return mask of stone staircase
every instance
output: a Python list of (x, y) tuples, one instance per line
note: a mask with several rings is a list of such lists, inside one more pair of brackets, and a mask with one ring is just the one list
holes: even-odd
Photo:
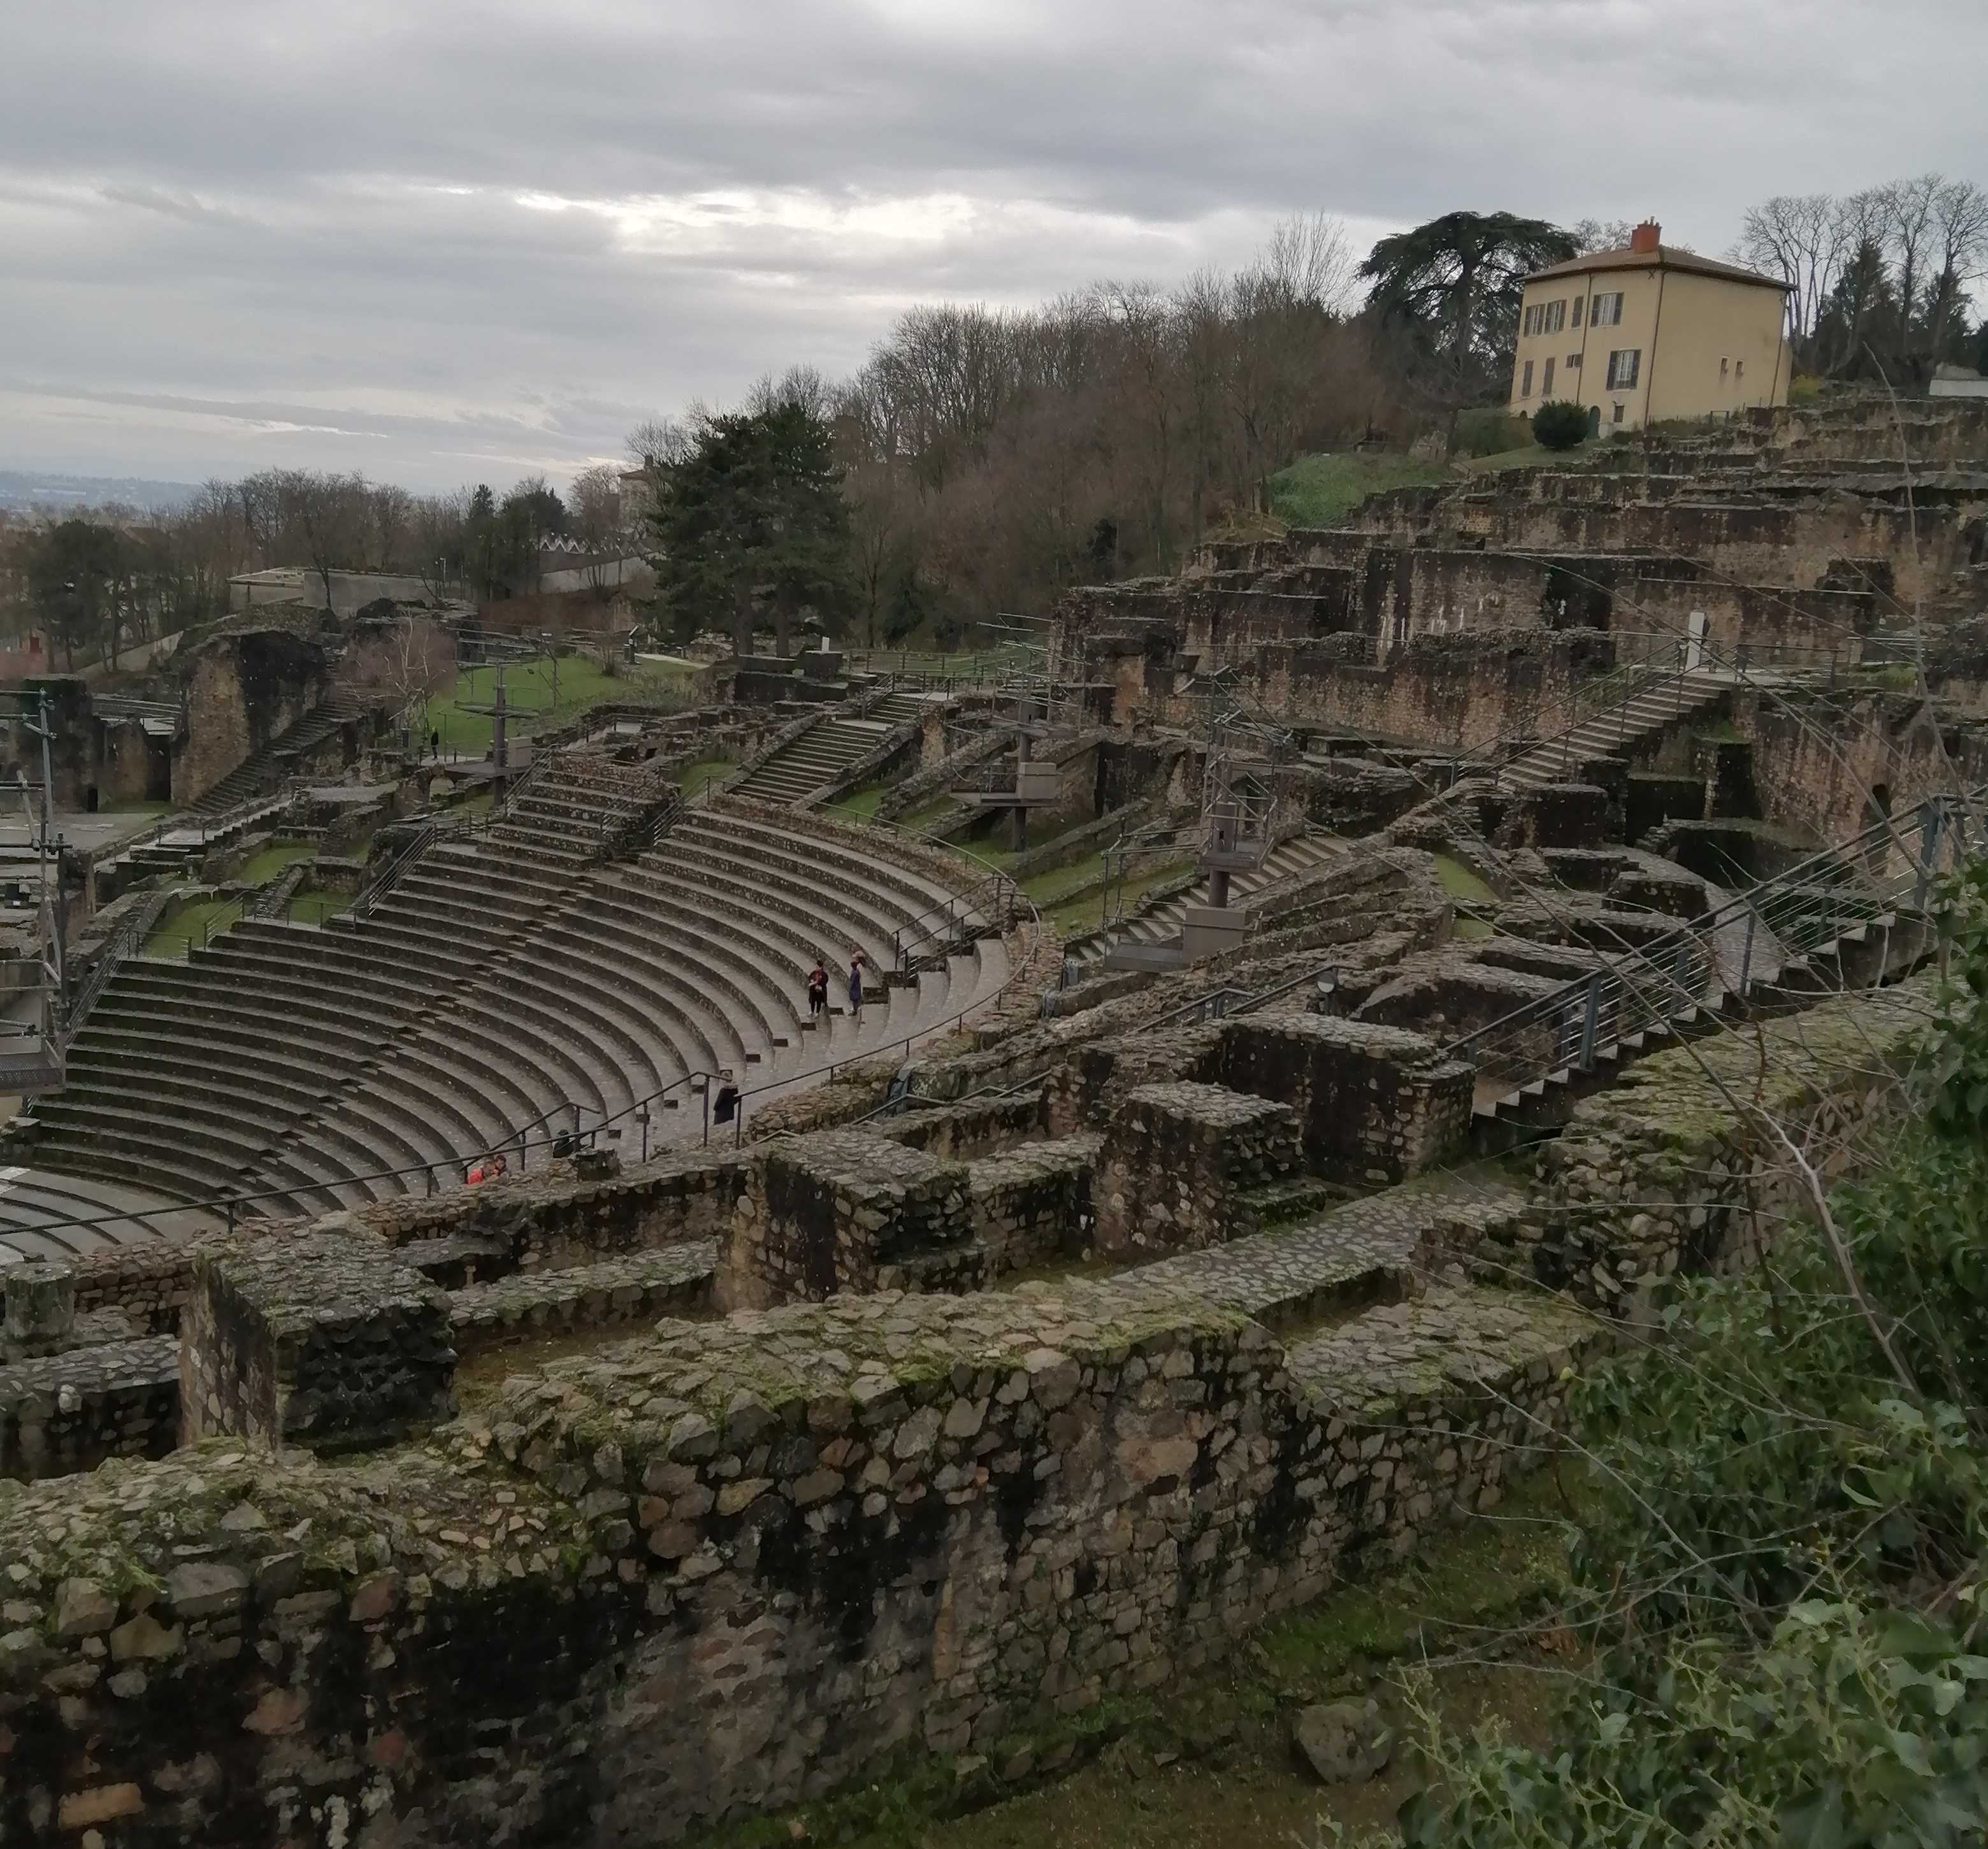
[(924, 695), (894, 692), (871, 708), (869, 716), (858, 718), (826, 715), (754, 769), (735, 789), (737, 794), (773, 803), (795, 804), (844, 774), (849, 766), (875, 749), (891, 731), (919, 717), (929, 703)]
[[(36, 1101), (15, 1156), (43, 1171), (186, 1202), (254, 1195), (245, 1210), (268, 1215), (316, 1211), (459, 1185), (464, 1163), (530, 1127), (540, 1149), (554, 1131), (618, 1120), (625, 1148), (644, 1140), (632, 1110), (651, 1097), (651, 1146), (702, 1131), (702, 1074), (731, 1069), (752, 1109), (839, 1060), (891, 1050), (1001, 991), (1009, 972), (1000, 939), (966, 940), (910, 975), (894, 972), (897, 937), (953, 896), (938, 878), (896, 859), (891, 843), (809, 839), (715, 806), (678, 815), (662, 846), (605, 863), (586, 845), (632, 771), (552, 763), (526, 792), (533, 801), (474, 840), (438, 843), (366, 911), (319, 927), (246, 918), (184, 962), (127, 958), (73, 1044), (66, 1087)], [(860, 1019), (849, 1017), (838, 982), (833, 1012), (817, 1023), (805, 1017), (805, 975), (818, 954), (840, 970), (859, 948), (875, 973)], [(0, 1199), (0, 1234), (28, 1222)]]
[[(1124, 924), (1098, 931), (1068, 946), (1066, 954), (1087, 969), (1101, 965), (1113, 950), (1121, 946), (1161, 946), (1179, 939), (1187, 908), (1209, 903), (1209, 887), (1204, 881), (1186, 891), (1156, 902)], [(1316, 871), (1347, 852), (1347, 843), (1323, 833), (1292, 836), (1273, 850), (1259, 870), (1231, 876), (1231, 904), (1236, 904), (1280, 884)]]
[(328, 692), (322, 701), (263, 749), (243, 762), (191, 805), (194, 813), (218, 814), (242, 805), (294, 773), (298, 759), (322, 745), (343, 725), (363, 718), (368, 709), (362, 697), (347, 690), (335, 688)]
[(1716, 674), (1670, 676), (1632, 691), (1618, 703), (1599, 710), (1559, 737), (1523, 750), (1502, 766), (1500, 781), (1521, 788), (1533, 788), (1577, 778), (1586, 761), (1629, 752), (1679, 722), (1712, 707), (1730, 690), (1730, 683)]
[(1473, 1130), (1480, 1146), (1498, 1147), (1560, 1124), (1575, 1101), (1608, 1083), (1634, 1061), (1756, 1012), (1802, 1007), (1820, 996), (1898, 977), (1933, 949), (1936, 935), (1920, 908), (1924, 876), (1911, 859), (1873, 877), (1865, 857), (1889, 845), (1894, 826), (1936, 872), (1955, 849), (1952, 822), (1929, 825), (1923, 813), (1918, 823), (1882, 822), (1842, 847), (1827, 850), (1641, 948), (1459, 1041), (1447, 1050), (1477, 1066)]

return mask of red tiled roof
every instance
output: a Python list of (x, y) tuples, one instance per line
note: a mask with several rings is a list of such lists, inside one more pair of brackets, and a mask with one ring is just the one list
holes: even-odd
[(1639, 251), (1628, 247), (1588, 254), (1533, 272), (1525, 279), (1528, 284), (1550, 279), (1633, 269), (1663, 269), (1706, 275), (1719, 279), (1788, 291), (1790, 286), (1783, 281), (1737, 265), (1706, 258), (1677, 247), (1660, 245), (1653, 251)]

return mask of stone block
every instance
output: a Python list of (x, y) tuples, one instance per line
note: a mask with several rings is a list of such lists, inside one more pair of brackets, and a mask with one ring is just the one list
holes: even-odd
[(326, 1453), (366, 1448), (399, 1439), (416, 1423), (452, 1415), (451, 1379), (455, 1361), (447, 1296), (382, 1246), (337, 1235), (306, 1234), (292, 1241), (248, 1245), (204, 1253), (197, 1263), (194, 1290), (182, 1320), (180, 1347), (182, 1437), (186, 1442), (225, 1434), (280, 1449), (292, 1445)]
[(9, 1267), (0, 1284), (5, 1302), (4, 1333), (0, 1333), (0, 1353), (8, 1362), (57, 1352), (67, 1345), (76, 1318), (76, 1277), (71, 1266), (43, 1262), (28, 1262)]
[(1376, 1168), (1397, 1180), (1448, 1160), (1467, 1139), (1472, 1099), (1472, 1069), (1463, 1061), (1444, 1059), (1435, 1042), (1419, 1033), (1378, 1023), (1322, 1016), (1294, 1015), (1245, 1018), (1224, 1023), (1220, 1068), (1226, 1083), (1288, 1104), (1297, 1116), (1306, 1164), (1319, 1174), (1360, 1179)]
[(1269, 1099), (1193, 1081), (1145, 1086), (1131, 1093), (1105, 1134), (1094, 1193), (1096, 1243), (1101, 1251), (1114, 1253), (1190, 1249), (1222, 1242), (1232, 1235), (1246, 1211), (1239, 1195), (1289, 1175), (1297, 1163), (1297, 1118), (1287, 1106)]
[(769, 1151), (740, 1200), (720, 1252), (716, 1298), (723, 1308), (761, 1307), (797, 1299), (820, 1300), (840, 1291), (869, 1292), (935, 1273), (939, 1289), (972, 1284), (981, 1275), (978, 1266), (953, 1266), (939, 1256), (969, 1242), (973, 1228), (966, 1166), (860, 1131), (830, 1131), (799, 1137)]

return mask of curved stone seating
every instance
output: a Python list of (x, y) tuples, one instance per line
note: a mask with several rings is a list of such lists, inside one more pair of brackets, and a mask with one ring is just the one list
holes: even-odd
[[(896, 934), (949, 896), (933, 873), (841, 836), (816, 837), (720, 810), (680, 817), (663, 847), (616, 864), (588, 860), (603, 826), (578, 787), (541, 778), (500, 828), (435, 849), (363, 918), (341, 917), (320, 929), (277, 920), (244, 920), (183, 963), (134, 958), (118, 971), (71, 1051), (69, 1085), (36, 1105), (38, 1144), (52, 1171), (90, 1177), (89, 1188), (137, 1188), (195, 1201), (255, 1196), (245, 1210), (276, 1216), (460, 1185), (464, 1164), (530, 1127), (535, 1144), (574, 1124), (584, 1129), (667, 1090), (678, 1109), (651, 1124), (654, 1143), (702, 1130), (688, 1076), (729, 1067), (759, 1103), (813, 1078), (824, 1065), (898, 1048), (999, 990), (1008, 970), (998, 941), (936, 961), (913, 982), (890, 981)], [(877, 972), (860, 1022), (843, 1014), (842, 975), (850, 948), (859, 946)], [(805, 976), (817, 954), (830, 962), (835, 1015), (817, 1028), (806, 1019)]]

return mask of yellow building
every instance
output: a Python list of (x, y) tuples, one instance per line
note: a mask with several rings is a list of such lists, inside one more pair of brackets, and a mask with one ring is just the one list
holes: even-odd
[(1526, 279), (1510, 404), (1511, 412), (1526, 417), (1549, 400), (1575, 401), (1589, 408), (1591, 434), (1635, 428), (1660, 420), (1729, 414), (1745, 408), (1786, 403), (1790, 360), (1783, 333), (1787, 286), (1777, 279), (1662, 244), (1659, 225), (1638, 225), (1628, 248), (1590, 254), (1541, 271)]

